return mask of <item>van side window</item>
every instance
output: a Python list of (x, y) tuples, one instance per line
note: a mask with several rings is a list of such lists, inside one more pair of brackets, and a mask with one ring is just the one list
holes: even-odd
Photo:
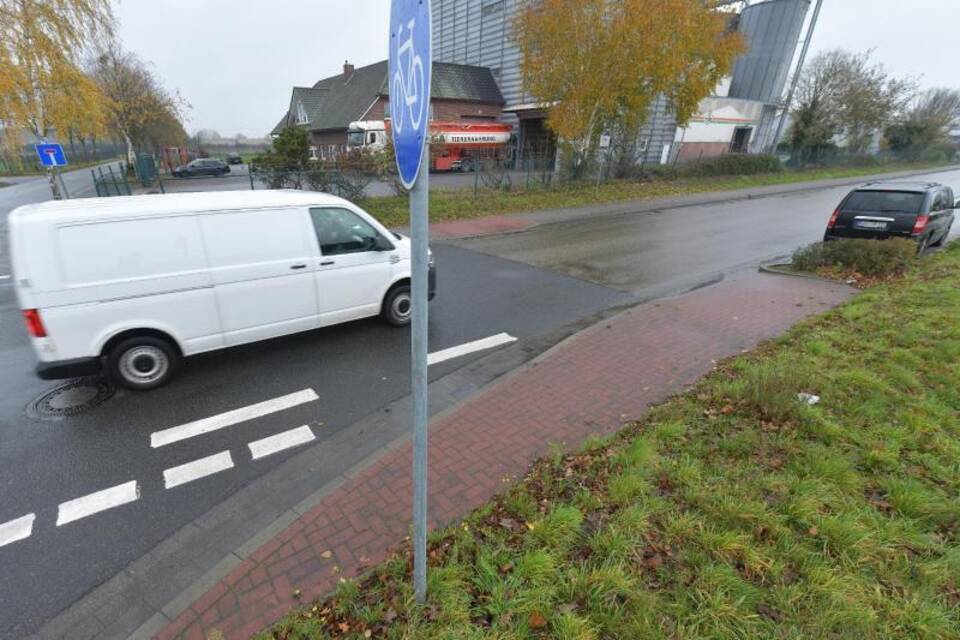
[(329, 256), (371, 251), (376, 250), (380, 234), (368, 223), (351, 211), (340, 208), (311, 208), (310, 213), (323, 256)]

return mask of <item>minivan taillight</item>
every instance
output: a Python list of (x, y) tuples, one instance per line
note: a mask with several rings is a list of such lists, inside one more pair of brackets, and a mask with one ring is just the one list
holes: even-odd
[(838, 218), (840, 214), (840, 210), (838, 207), (834, 212), (829, 220), (827, 227), (829, 229), (833, 229), (836, 224)]
[(921, 234), (925, 229), (927, 225), (929, 220), (929, 216), (925, 215), (919, 215), (916, 219), (913, 229), (912, 234), (917, 235)]
[(43, 338), (47, 336), (47, 334), (38, 310), (36, 309), (28, 309), (23, 311), (23, 314), (27, 329), (30, 335), (35, 338)]

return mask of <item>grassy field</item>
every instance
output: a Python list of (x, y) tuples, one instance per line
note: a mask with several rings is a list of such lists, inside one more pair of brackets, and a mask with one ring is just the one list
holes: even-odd
[[(846, 178), (892, 172), (940, 167), (944, 165), (895, 164), (881, 167), (823, 169), (743, 176), (708, 178), (681, 178), (673, 180), (627, 181), (614, 181), (601, 185), (599, 189), (590, 184), (556, 186), (549, 189), (533, 185), (529, 190), (520, 185), (508, 192), (481, 189), (479, 198), (473, 199), (473, 189), (449, 191), (435, 191), (430, 194), (431, 220), (435, 222), (481, 217), (489, 215), (571, 207), (611, 202), (685, 195), (704, 192), (732, 190), (818, 180)], [(395, 197), (373, 197), (365, 200), (362, 206), (388, 226), (406, 226), (408, 222), (408, 201), (405, 196)]]
[[(430, 537), (429, 602), (421, 608), (413, 603), (406, 550), (358, 582), (344, 582), (332, 598), (294, 612), (263, 638), (388, 638), (501, 639), (776, 638), (803, 639), (960, 638), (960, 280), (960, 246), (921, 261), (904, 279), (870, 288), (839, 309), (799, 325), (780, 340), (725, 363), (690, 392), (660, 406), (610, 440), (590, 443), (576, 455), (558, 453), (536, 465), (518, 485), (462, 522)], [(799, 400), (798, 393), (816, 393), (822, 399), (813, 406)]]
[[(118, 156), (116, 157), (107, 159), (83, 161), (83, 160), (72, 161), (64, 170), (67, 171), (94, 167), (103, 164), (120, 161), (124, 159)], [(33, 165), (23, 168), (15, 173), (9, 172), (0, 172), (0, 182), (4, 176), (16, 177), (35, 176), (46, 176), (46, 171)]]

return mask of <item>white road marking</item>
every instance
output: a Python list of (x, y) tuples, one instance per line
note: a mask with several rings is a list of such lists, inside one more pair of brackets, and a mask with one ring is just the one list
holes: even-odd
[(29, 537), (32, 533), (32, 529), (35, 518), (35, 514), (32, 513), (25, 516), (0, 524), (0, 547)]
[(302, 426), (297, 428), (258, 440), (248, 443), (253, 459), (256, 460), (280, 451), (305, 444), (315, 439), (315, 435), (308, 426)]
[(318, 396), (313, 389), (306, 389), (294, 393), (192, 422), (187, 424), (152, 433), (151, 438), (151, 447), (156, 448), (224, 428), (296, 406), (317, 400)]
[(0, 281), (12, 279), (12, 275), (0, 275)]
[(229, 451), (224, 451), (219, 453), (178, 466), (164, 470), (165, 489), (170, 489), (219, 472), (233, 468), (234, 464)]
[(489, 349), (514, 342), (518, 339), (506, 333), (499, 334), (439, 351), (428, 355), (428, 365), (432, 365), (456, 358), (475, 352)]
[(140, 497), (139, 485), (135, 480), (62, 503), (58, 506), (58, 517), (55, 525), (60, 526), (97, 513), (135, 501)]

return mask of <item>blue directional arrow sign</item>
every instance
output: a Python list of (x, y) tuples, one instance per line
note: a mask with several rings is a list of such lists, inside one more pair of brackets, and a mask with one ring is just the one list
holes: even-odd
[(36, 151), (43, 166), (51, 167), (64, 166), (68, 164), (61, 144), (35, 144)]
[(432, 66), (432, 35), (431, 2), (427, 0), (393, 0), (391, 6), (388, 80), (392, 135), (399, 175), (404, 186), (410, 190), (417, 180), (429, 130), (430, 99)]

